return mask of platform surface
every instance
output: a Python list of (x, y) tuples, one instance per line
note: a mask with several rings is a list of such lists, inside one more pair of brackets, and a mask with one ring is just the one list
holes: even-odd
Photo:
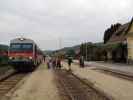
[[(121, 71), (127, 73), (129, 73), (133, 75), (133, 65), (126, 64), (122, 63), (114, 63), (108, 62), (98, 61), (100, 62), (96, 61), (98, 62), (90, 61), (85, 61), (85, 65), (89, 66), (100, 67), (102, 68), (103, 67), (112, 69)], [(79, 63), (78, 60), (74, 60), (75, 63)]]
[[(27, 80), (25, 80), (23, 85), (19, 86), (19, 88), (11, 95), (10, 96), (11, 99), (9, 100), (60, 100), (60, 97), (58, 93), (58, 90), (54, 82), (54, 76), (52, 70), (50, 70), (46, 69), (45, 65), (43, 63), (38, 69), (29, 76), (27, 76), (29, 77), (25, 79)], [(9, 92), (8, 94), (10, 94)]]
[[(81, 68), (76, 64), (72, 64), (71, 69), (72, 67), (72, 72), (79, 77), (83, 79), (87, 80), (92, 83), (93, 83), (95, 87), (96, 87), (107, 94), (108, 96), (112, 97), (116, 100), (133, 100), (133, 81), (131, 81), (125, 80), (114, 76), (110, 76), (112, 75), (102, 73), (92, 69), (95, 67), (93, 66), (82, 68)], [(65, 63), (63, 64), (66, 69), (68, 67), (67, 63), (63, 62)]]

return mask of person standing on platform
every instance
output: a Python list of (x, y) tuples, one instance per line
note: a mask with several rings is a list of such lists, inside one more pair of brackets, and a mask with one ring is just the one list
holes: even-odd
[(68, 57), (68, 65), (70, 71), (71, 69), (72, 58), (70, 57)]
[(47, 68), (50, 69), (50, 65), (51, 57), (48, 56), (46, 60)]
[(56, 58), (54, 57), (52, 61), (53, 67), (53, 69), (56, 69)]
[(82, 67), (83, 69), (84, 65), (84, 57), (82, 55), (79, 59), (80, 67)]
[(57, 67), (56, 65), (57, 69), (61, 69), (61, 59), (59, 58), (57, 58)]

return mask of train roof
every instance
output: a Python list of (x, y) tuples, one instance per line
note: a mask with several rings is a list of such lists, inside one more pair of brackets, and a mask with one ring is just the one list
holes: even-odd
[[(17, 39), (13, 39), (9, 42), (12, 43), (31, 43), (36, 45), (36, 44), (33, 40), (25, 38), (15, 38)], [(39, 47), (37, 45), (37, 49), (40, 51), (41, 51)]]
[(35, 43), (33, 40), (25, 38), (15, 38), (17, 39), (13, 39), (9, 42), (12, 43)]

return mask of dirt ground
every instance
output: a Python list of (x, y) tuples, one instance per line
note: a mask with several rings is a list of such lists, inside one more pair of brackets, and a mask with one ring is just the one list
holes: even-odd
[[(8, 95), (8, 97), (11, 97), (10, 100), (60, 100), (60, 97), (58, 93), (58, 89), (57, 89), (55, 84), (54, 81), (54, 76), (52, 70), (47, 70), (45, 65), (43, 63), (38, 69), (29, 76), (28, 75), (28, 79), (27, 77), (26, 80), (23, 85), (22, 85), (11, 95), (10, 96)], [(7, 93), (9, 94), (11, 93)]]

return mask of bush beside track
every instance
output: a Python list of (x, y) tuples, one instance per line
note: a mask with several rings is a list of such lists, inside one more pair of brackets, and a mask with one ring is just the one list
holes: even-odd
[(0, 65), (7, 65), (8, 63), (8, 46), (6, 45), (1, 45), (0, 43)]
[(12, 69), (12, 67), (8, 65), (8, 47), (9, 46), (5, 45), (0, 44), (0, 75), (3, 75), (4, 74), (11, 69)]

